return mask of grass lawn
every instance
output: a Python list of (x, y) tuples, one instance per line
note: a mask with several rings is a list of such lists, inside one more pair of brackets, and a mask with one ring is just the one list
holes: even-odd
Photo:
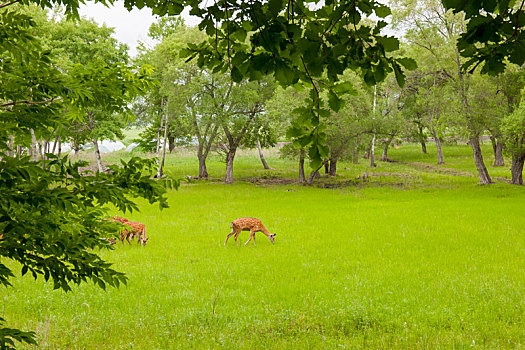
[[(212, 157), (209, 162), (210, 182), (194, 181), (169, 194), (170, 208), (160, 212), (157, 206), (141, 203), (141, 211), (126, 216), (145, 223), (150, 238), (146, 247), (117, 244), (114, 251), (104, 251), (100, 254), (129, 276), (128, 286), (104, 291), (90, 284), (76, 287), (69, 293), (52, 290), (52, 284), (26, 277), (15, 279), (13, 288), (3, 290), (2, 313), (10, 327), (36, 330), (41, 349), (114, 349), (223, 348), (227, 349), (384, 348), (500, 348), (517, 349), (525, 347), (525, 218), (523, 214), (524, 188), (507, 184), (502, 180), (510, 176), (508, 168), (489, 168), (491, 175), (503, 179), (492, 186), (479, 186), (469, 147), (461, 146), (445, 149), (445, 167), (435, 167), (435, 152), (423, 156), (414, 144), (390, 150), (389, 157), (402, 162), (379, 162), (378, 168), (370, 169), (362, 159), (360, 166), (341, 162), (336, 180), (323, 177), (310, 187), (293, 182), (297, 175), (295, 162), (279, 159), (275, 151), (268, 153), (267, 158), (274, 171), (264, 171), (251, 151), (237, 156), (234, 171), (235, 184), (228, 186), (221, 183), (225, 165)], [(274, 245), (261, 233), (257, 233), (257, 245), (242, 246), (250, 234), (242, 232), (239, 247), (230, 239), (227, 246), (223, 245), (233, 219), (244, 216), (258, 217), (277, 237)], [(167, 158), (168, 172), (175, 176), (197, 175), (197, 159), (185, 151)], [(365, 173), (370, 174), (365, 181), (359, 178)]]

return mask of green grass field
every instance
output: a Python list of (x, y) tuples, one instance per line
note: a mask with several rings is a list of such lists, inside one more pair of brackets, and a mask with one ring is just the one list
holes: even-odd
[[(100, 253), (130, 278), (127, 286), (104, 291), (92, 285), (76, 286), (72, 292), (53, 291), (51, 284), (27, 277), (15, 279), (13, 288), (3, 289), (2, 312), (10, 327), (36, 330), (40, 349), (174, 349), (183, 348), (266, 349), (453, 348), (518, 349), (525, 347), (525, 218), (523, 214), (524, 188), (507, 184), (502, 180), (510, 176), (508, 168), (489, 168), (491, 175), (502, 179), (492, 186), (479, 186), (468, 146), (445, 147), (445, 167), (435, 167), (435, 152), (423, 156), (415, 144), (390, 150), (389, 157), (405, 163), (378, 162), (378, 168), (370, 169), (362, 159), (360, 166), (341, 162), (337, 179), (322, 178), (310, 187), (293, 182), (297, 176), (295, 162), (279, 159), (276, 151), (267, 152), (267, 159), (275, 171), (265, 171), (252, 151), (237, 156), (234, 171), (235, 185), (223, 185), (224, 165), (214, 156), (209, 163), (210, 181), (185, 184), (177, 191), (169, 192), (170, 208), (161, 212), (156, 205), (141, 204), (141, 211), (127, 216), (146, 225), (149, 238), (147, 246), (117, 244), (115, 250)], [(223, 245), (232, 220), (243, 216), (258, 217), (277, 237), (273, 246), (263, 234), (257, 233), (257, 245), (241, 246), (248, 238), (248, 231), (241, 234), (239, 248), (231, 238), (227, 247)], [(197, 160), (191, 153), (182, 151), (168, 158), (168, 172), (174, 176), (197, 175)], [(485, 151), (487, 165), (492, 164), (487, 145)], [(365, 181), (359, 179), (366, 171), (370, 175)]]

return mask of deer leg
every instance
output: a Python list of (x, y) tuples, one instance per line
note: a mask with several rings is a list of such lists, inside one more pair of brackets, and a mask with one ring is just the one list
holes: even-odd
[(234, 237), (237, 247), (238, 246), (238, 242), (237, 240), (239, 235), (241, 231), (241, 230), (237, 231), (236, 232), (236, 233)]
[(229, 233), (224, 244), (226, 246), (228, 240), (235, 232), (234, 228), (230, 234)]
[[(244, 245), (246, 246), (252, 239), (252, 238), (254, 239), (254, 233), (253, 231), (250, 231), (250, 235), (249, 239)], [(255, 239), (254, 241), (254, 245), (255, 243)]]

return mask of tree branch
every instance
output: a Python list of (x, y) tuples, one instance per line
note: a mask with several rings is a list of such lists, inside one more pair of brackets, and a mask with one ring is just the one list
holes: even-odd
[(62, 96), (58, 98), (49, 100), (41, 101), (31, 101), (27, 100), (15, 101), (8, 102), (1, 104), (0, 103), (0, 107), (6, 107), (13, 106), (18, 104), (35, 105), (42, 104), (46, 104), (55, 102), (63, 100)]
[(12, 1), (8, 1), (0, 4), (0, 9), (16, 3), (20, 1), (21, 0), (14, 0)]

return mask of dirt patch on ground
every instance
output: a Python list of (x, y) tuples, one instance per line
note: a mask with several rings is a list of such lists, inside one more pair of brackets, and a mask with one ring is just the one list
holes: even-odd
[(239, 179), (243, 181), (249, 182), (256, 185), (281, 185), (298, 184), (299, 182), (298, 180), (294, 179), (272, 178), (246, 178), (242, 179)]
[(406, 165), (417, 169), (423, 171), (436, 173), (453, 176), (472, 177), (477, 176), (473, 173), (456, 169), (448, 168), (443, 165), (438, 165), (416, 162), (407, 162), (396, 160), (389, 160), (389, 162), (394, 163)]

